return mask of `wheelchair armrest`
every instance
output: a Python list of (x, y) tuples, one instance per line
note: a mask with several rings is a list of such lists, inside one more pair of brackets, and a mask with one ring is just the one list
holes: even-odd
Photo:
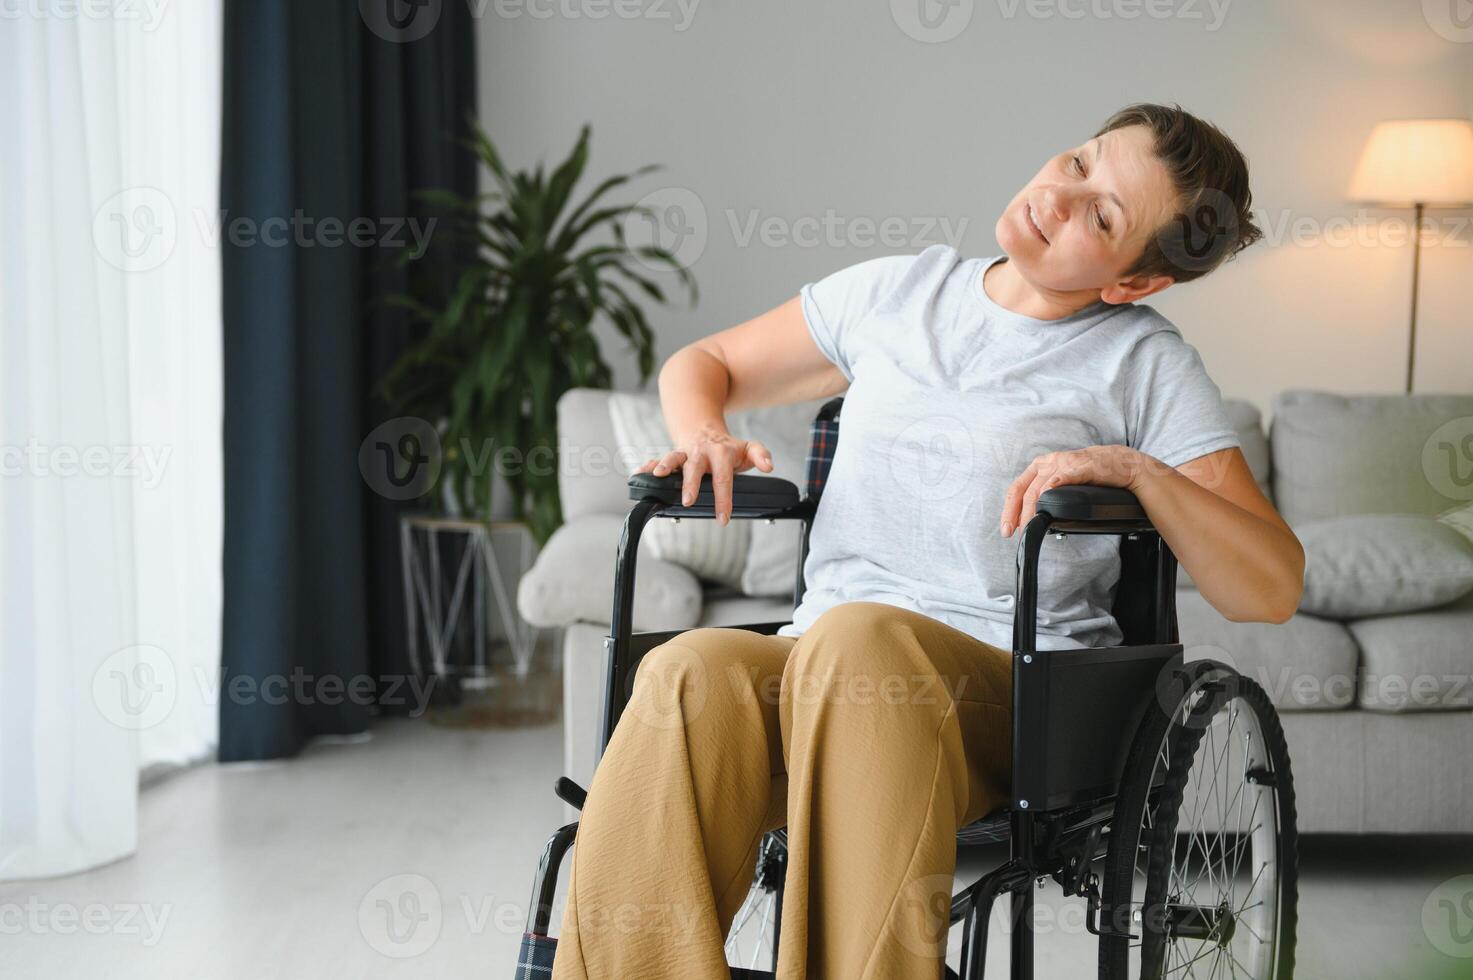
[[(637, 501), (653, 497), (666, 504), (663, 513), (679, 516), (714, 516), (715, 499), (711, 473), (703, 474), (696, 501), (688, 507), (680, 503), (684, 476), (679, 472), (660, 477), (647, 473), (635, 473), (628, 479), (629, 499)], [(774, 477), (745, 474), (736, 474), (733, 478), (732, 517), (760, 516), (797, 507), (801, 500), (798, 488), (790, 481)]]
[(1135, 495), (1125, 488), (1091, 485), (1067, 485), (1049, 489), (1040, 495), (1036, 507), (1037, 512), (1046, 512), (1058, 522), (1139, 522), (1144, 525), (1149, 524), (1149, 517)]

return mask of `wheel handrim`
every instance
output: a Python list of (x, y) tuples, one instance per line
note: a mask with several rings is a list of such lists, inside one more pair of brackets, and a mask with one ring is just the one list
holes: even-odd
[[(1164, 781), (1173, 768), (1187, 767), (1174, 813), (1157, 812), (1158, 799), (1144, 808), (1133, 878), (1145, 893), (1132, 896), (1131, 928), (1139, 937), (1131, 952), (1140, 959), (1141, 976), (1267, 979), (1275, 977), (1280, 911), (1279, 812), (1272, 760), (1257, 711), (1242, 697), (1211, 683), (1183, 700), (1157, 751), (1151, 786)], [(1170, 859), (1150, 861), (1153, 841), (1168, 834), (1171, 840)], [(1146, 909), (1156, 909), (1148, 922)]]

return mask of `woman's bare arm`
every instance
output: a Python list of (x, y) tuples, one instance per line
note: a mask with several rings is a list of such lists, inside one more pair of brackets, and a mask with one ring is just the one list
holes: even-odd
[(764, 314), (688, 344), (665, 361), (658, 382), (662, 411), (675, 448), (660, 459), (648, 461), (635, 472), (649, 471), (661, 476), (681, 467), (685, 501), (692, 500), (705, 472), (711, 472), (718, 520), (725, 524), (730, 517), (733, 474), (756, 466), (770, 472), (771, 457), (760, 443), (734, 439), (725, 425), (725, 412), (811, 400), (845, 391), (849, 383), (840, 370), (819, 349), (809, 333), (797, 296)]
[(1133, 489), (1155, 526), (1192, 577), (1200, 593), (1227, 618), (1234, 621), (1284, 623), (1296, 612), (1302, 595), (1305, 555), (1297, 536), (1261, 492), (1239, 448), (1231, 448), (1209, 454), (1175, 468), (1145, 467)]
[(1124, 487), (1134, 492), (1160, 534), (1190, 575), (1202, 596), (1227, 618), (1234, 621), (1284, 623), (1296, 612), (1303, 591), (1304, 551), (1296, 536), (1258, 487), (1239, 447), (1213, 452), (1174, 468), (1123, 444), (1039, 455), (1009, 487), (1003, 503), (1000, 533), (1006, 537), (1033, 518), (1039, 496), (1053, 486), (1088, 484)]
[(659, 378), (659, 390), (666, 421), (675, 444), (681, 446), (688, 437), (713, 426), (725, 433), (724, 412), (817, 399), (846, 390), (849, 382), (813, 341), (803, 317), (800, 300), (796, 297), (760, 316), (692, 342), (672, 355), (663, 365)]

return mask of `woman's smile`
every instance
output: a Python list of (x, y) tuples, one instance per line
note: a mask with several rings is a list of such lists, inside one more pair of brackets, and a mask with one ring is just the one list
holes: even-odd
[(1047, 245), (1049, 244), (1049, 240), (1043, 232), (1037, 220), (1035, 210), (1030, 202), (1024, 201), (1024, 212), (1026, 220), (1037, 237)]

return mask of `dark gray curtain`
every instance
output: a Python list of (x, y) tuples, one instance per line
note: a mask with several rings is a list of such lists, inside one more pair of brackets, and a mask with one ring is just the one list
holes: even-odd
[[(407, 326), (382, 297), (444, 267), (431, 259), (403, 270), (392, 262), (418, 218), (421, 233), (433, 215), (410, 195), (420, 187), (475, 192), (475, 158), (461, 146), (475, 90), (472, 24), (466, 3), (389, 0), (226, 0), (221, 241), (224, 278), (225, 504), (223, 657), (220, 760), (267, 759), (294, 754), (309, 736), (363, 731), (374, 714), (421, 708), (409, 684), (399, 567), (396, 503), (371, 491), (358, 470), (358, 446), (391, 413), (371, 390), (406, 342)], [(431, 238), (431, 256), (446, 245)]]

